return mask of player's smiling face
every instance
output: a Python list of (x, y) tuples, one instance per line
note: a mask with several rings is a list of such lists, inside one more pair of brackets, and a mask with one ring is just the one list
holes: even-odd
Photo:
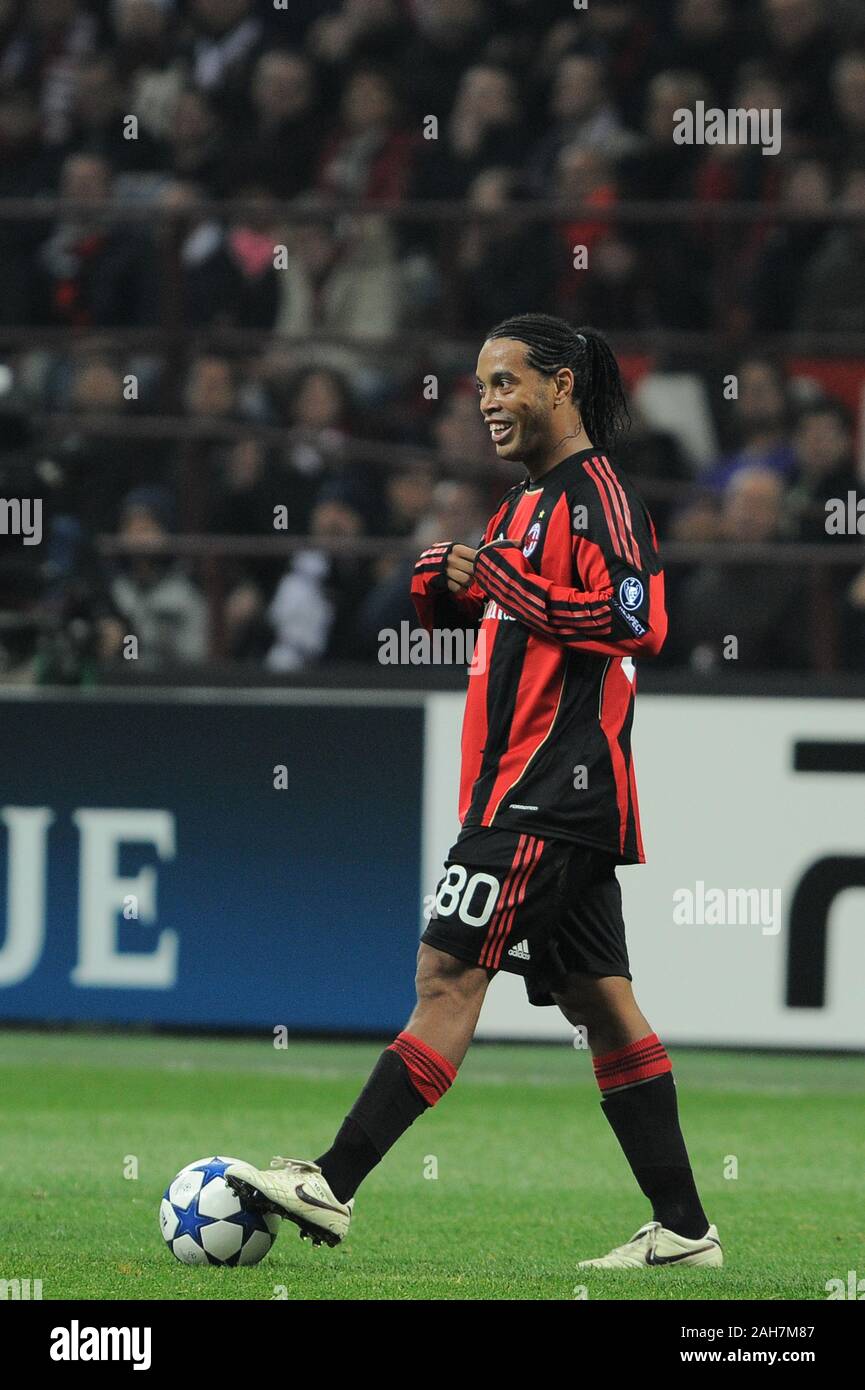
[(550, 379), (526, 364), (526, 345), (513, 339), (491, 339), (484, 343), (477, 362), (476, 377), (481, 412), (499, 457), (524, 462), (542, 456), (549, 447), (553, 389)]

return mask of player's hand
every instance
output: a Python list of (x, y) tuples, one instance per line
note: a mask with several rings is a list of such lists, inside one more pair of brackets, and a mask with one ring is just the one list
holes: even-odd
[(449, 553), (446, 568), (448, 587), (453, 593), (468, 587), (473, 578), (477, 550), (461, 544), (454, 544)]

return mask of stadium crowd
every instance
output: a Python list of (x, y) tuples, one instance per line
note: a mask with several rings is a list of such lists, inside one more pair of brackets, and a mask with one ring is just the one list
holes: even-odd
[[(0, 495), (45, 498), (45, 542), (31, 548), (0, 535), (0, 680), (94, 680), (136, 633), (142, 667), (164, 672), (214, 655), (283, 674), (333, 660), (375, 660), (378, 632), (412, 618), (407, 592), (412, 549), (445, 536), (473, 543), (505, 486), (477, 408), (470, 351), (492, 324), (510, 313), (543, 309), (612, 333), (709, 332), (742, 345), (752, 334), (861, 335), (865, 329), (865, 10), (844, 0), (592, 0), (583, 8), (552, 0), (118, 0), (0, 0), (0, 201), (59, 197), (70, 206), (0, 219)], [(660, 371), (649, 389), (632, 373), (632, 427), (617, 456), (644, 488), (664, 540), (847, 544), (851, 564), (827, 569), (822, 597), (795, 566), (692, 561), (669, 570), (674, 621), (662, 661), (703, 671), (720, 666), (725, 636), (737, 634), (742, 667), (805, 670), (816, 660), (802, 608), (827, 603), (838, 626), (833, 664), (865, 670), (865, 573), (860, 541), (827, 534), (825, 502), (859, 489), (856, 413), (816, 376), (781, 358), (742, 352), (699, 370), (669, 361), (701, 423), (700, 441), (657, 408)], [(699, 103), (783, 112), (782, 153), (770, 158), (755, 144), (675, 144), (674, 112)], [(273, 538), (276, 507), (284, 533), (309, 539), (289, 556), (233, 553), (212, 567), (141, 547), (176, 533)], [(705, 219), (642, 224), (608, 217), (627, 203), (704, 205)], [(461, 200), (461, 221), (393, 217), (394, 206)], [(722, 202), (754, 203), (766, 216), (730, 229), (710, 218)], [(168, 345), (115, 346), (112, 332), (176, 330)], [(132, 429), (151, 415), (179, 417), (188, 429), (175, 439)], [(562, 204), (562, 215), (533, 221), (516, 216), (537, 202)], [(363, 199), (388, 211), (347, 215), (332, 200)], [(107, 200), (140, 215), (108, 220), (91, 205)], [(374, 553), (336, 544), (366, 537), (391, 541)], [(102, 538), (140, 544), (138, 553), (107, 555)], [(206, 205), (230, 198), (238, 207), (222, 217)], [(718, 386), (728, 371), (737, 377), (734, 395)], [(574, 247), (586, 248), (586, 267), (574, 268)]]

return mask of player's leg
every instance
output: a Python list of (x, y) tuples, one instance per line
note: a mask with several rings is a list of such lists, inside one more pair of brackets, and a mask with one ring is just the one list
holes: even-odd
[(676, 1092), (670, 1059), (636, 1003), (630, 981), (619, 976), (595, 977), (581, 973), (568, 974), (561, 987), (551, 993), (570, 1024), (585, 1027), (605, 1113), (642, 1191), (652, 1204), (653, 1217), (632, 1242), (605, 1258), (613, 1264), (721, 1263), (721, 1254), (716, 1229), (710, 1225), (700, 1201), (679, 1120)]
[(274, 1160), (270, 1170), (260, 1171), (247, 1164), (235, 1164), (226, 1170), (225, 1179), (248, 1205), (263, 1211), (273, 1211), (299, 1225), (301, 1235), (333, 1245), (344, 1238), (351, 1220), (351, 1203), (358, 1186), (416, 1119), (448, 1091), (471, 1041), (492, 971), (460, 959), (422, 942), (418, 957), (416, 1006), (406, 1027), (380, 1056), (368, 1080), (328, 1150), (312, 1163), (302, 1160)]
[(273, 1211), (298, 1223), (302, 1233), (334, 1245), (346, 1235), (352, 1214), (350, 1204), (359, 1185), (413, 1122), (448, 1091), (472, 1038), (489, 981), (505, 965), (512, 932), (523, 929), (528, 905), (533, 899), (527, 888), (557, 873), (558, 858), (544, 855), (544, 842), (535, 837), (482, 830), (461, 835), (448, 856), (418, 956), (416, 1006), (405, 1028), (382, 1054), (330, 1147), (314, 1162), (276, 1159), (277, 1172), (262, 1172), (244, 1163), (226, 1169), (225, 1179), (247, 1203), (260, 1210)]
[[(594, 1057), (626, 1047), (652, 1033), (651, 1027), (637, 1004), (631, 983), (627, 978), (616, 976), (598, 977), (575, 972), (567, 977), (564, 991), (553, 991), (553, 997), (566, 1018), (576, 1026), (578, 1022), (587, 1028), (587, 1040)], [(571, 1013), (583, 1015), (579, 1020), (569, 1018)], [(590, 1031), (587, 1019), (592, 1019)]]
[(338, 1200), (347, 1202), (370, 1171), (416, 1119), (441, 1098), (452, 1083), (473, 1036), (486, 990), (493, 972), (458, 959), (423, 942), (419, 948), (416, 980), (417, 1004), (405, 1028), (383, 1053), (331, 1146), (317, 1161)]
[(417, 1000), (414, 1010), (406, 1026), (406, 1031), (436, 1049), (456, 1068), (460, 1066), (473, 1037), (487, 988), (495, 972), (465, 962), (437, 948), (420, 943), (415, 984)]

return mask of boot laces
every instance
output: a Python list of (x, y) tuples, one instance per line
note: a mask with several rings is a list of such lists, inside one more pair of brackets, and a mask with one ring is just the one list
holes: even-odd
[(629, 1246), (639, 1240), (647, 1240), (647, 1255), (653, 1255), (657, 1247), (659, 1233), (662, 1229), (660, 1222), (653, 1222), (636, 1233), (626, 1245), (618, 1247), (618, 1251), (624, 1253), (629, 1251)]

